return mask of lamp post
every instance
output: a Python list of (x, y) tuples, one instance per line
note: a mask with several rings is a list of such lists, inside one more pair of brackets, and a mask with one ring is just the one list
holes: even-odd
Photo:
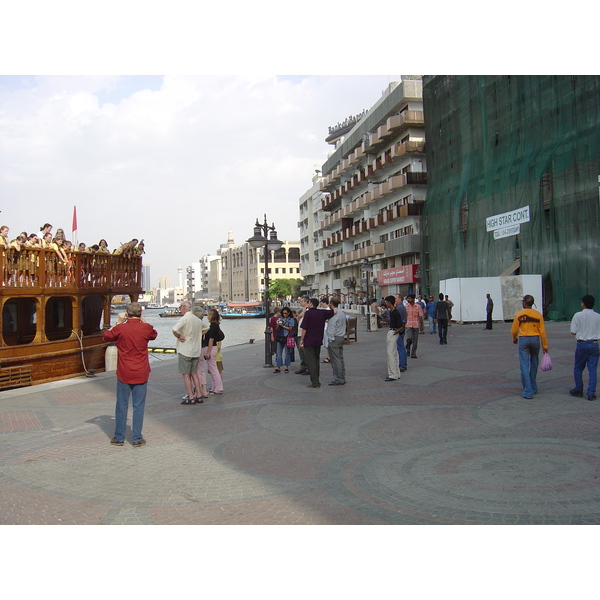
[(254, 248), (264, 248), (264, 262), (265, 268), (264, 279), (265, 283), (264, 294), (265, 317), (266, 321), (265, 330), (265, 361), (264, 368), (272, 367), (272, 356), (270, 350), (271, 341), (270, 314), (269, 291), (269, 258), (270, 252), (278, 250), (283, 246), (283, 242), (277, 239), (277, 233), (274, 224), (268, 226), (265, 213), (263, 225), (259, 223), (257, 218), (254, 229), (254, 235), (246, 241)]
[(362, 264), (362, 268), (366, 273), (366, 301), (367, 309), (366, 307), (367, 325), (367, 332), (371, 332), (370, 312), (369, 293), (369, 274), (372, 270), (372, 266), (367, 258), (365, 257)]

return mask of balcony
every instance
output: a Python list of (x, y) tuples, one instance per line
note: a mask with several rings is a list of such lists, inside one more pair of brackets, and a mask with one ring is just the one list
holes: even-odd
[(385, 253), (385, 243), (377, 243), (369, 246), (333, 257), (330, 260), (331, 267), (333, 267), (355, 262), (360, 261), (365, 258), (381, 255)]
[(387, 119), (387, 128), (393, 133), (398, 133), (410, 127), (424, 127), (424, 115), (423, 111), (408, 110)]
[(394, 145), (392, 148), (392, 157), (397, 158), (403, 156), (407, 154), (425, 154), (425, 141), (416, 141), (408, 140), (408, 141)]

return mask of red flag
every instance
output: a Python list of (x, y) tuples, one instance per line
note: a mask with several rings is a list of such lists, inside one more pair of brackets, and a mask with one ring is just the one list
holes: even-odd
[(73, 240), (72, 241), (73, 247), (75, 247), (76, 249), (77, 243), (77, 218), (76, 207), (75, 205), (73, 210), (72, 231), (72, 236)]

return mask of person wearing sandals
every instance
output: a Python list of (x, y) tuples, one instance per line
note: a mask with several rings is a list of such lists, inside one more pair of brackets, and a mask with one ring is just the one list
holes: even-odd
[[(291, 353), (292, 347), (287, 346), (288, 337), (294, 337), (294, 330), (296, 322), (289, 307), (284, 307), (281, 311), (281, 318), (277, 321), (276, 340), (277, 344), (276, 353), (276, 367), (273, 373), (280, 373), (282, 365), (285, 365), (285, 373), (289, 373), (289, 367), (291, 363)], [(285, 349), (285, 359), (283, 359), (283, 353)]]
[(187, 394), (187, 398), (180, 404), (191, 405), (204, 402), (202, 398), (195, 396), (201, 388), (200, 380), (198, 376), (198, 366), (201, 348), (202, 330), (202, 321), (191, 312), (191, 303), (187, 300), (180, 303), (180, 309), (183, 316), (176, 324), (172, 331), (177, 340), (176, 346), (178, 358), (178, 371), (182, 375)]
[[(216, 356), (219, 349), (216, 343), (223, 340), (224, 336), (219, 326), (220, 322), (220, 317), (219, 313), (216, 309), (212, 308), (208, 311), (209, 330), (202, 336), (202, 345), (201, 360), (206, 361), (212, 380), (212, 388), (209, 394), (220, 395), (223, 393), (223, 385), (221, 376), (216, 363)], [(206, 373), (201, 362), (198, 372), (201, 388), (206, 390)]]
[(139, 303), (134, 302), (127, 305), (125, 313), (119, 313), (117, 323), (103, 333), (104, 341), (113, 343), (117, 346), (118, 352), (116, 375), (117, 381), (115, 419), (115, 433), (110, 442), (112, 446), (124, 446), (129, 399), (131, 395), (133, 411), (132, 432), (132, 442), (134, 447), (139, 447), (146, 444), (142, 432), (147, 385), (151, 369), (148, 356), (148, 342), (157, 338), (158, 334), (154, 327), (145, 321), (142, 317), (142, 308)]

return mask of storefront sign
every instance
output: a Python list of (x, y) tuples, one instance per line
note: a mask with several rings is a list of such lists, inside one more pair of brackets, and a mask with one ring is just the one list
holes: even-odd
[(407, 283), (411, 283), (420, 281), (420, 264), (413, 264), (389, 269), (380, 270), (377, 274), (377, 285), (381, 287), (383, 286)]
[(486, 230), (489, 232), (494, 230), (512, 227), (530, 221), (529, 206), (525, 206), (525, 207), (505, 213), (488, 217), (486, 219)]

